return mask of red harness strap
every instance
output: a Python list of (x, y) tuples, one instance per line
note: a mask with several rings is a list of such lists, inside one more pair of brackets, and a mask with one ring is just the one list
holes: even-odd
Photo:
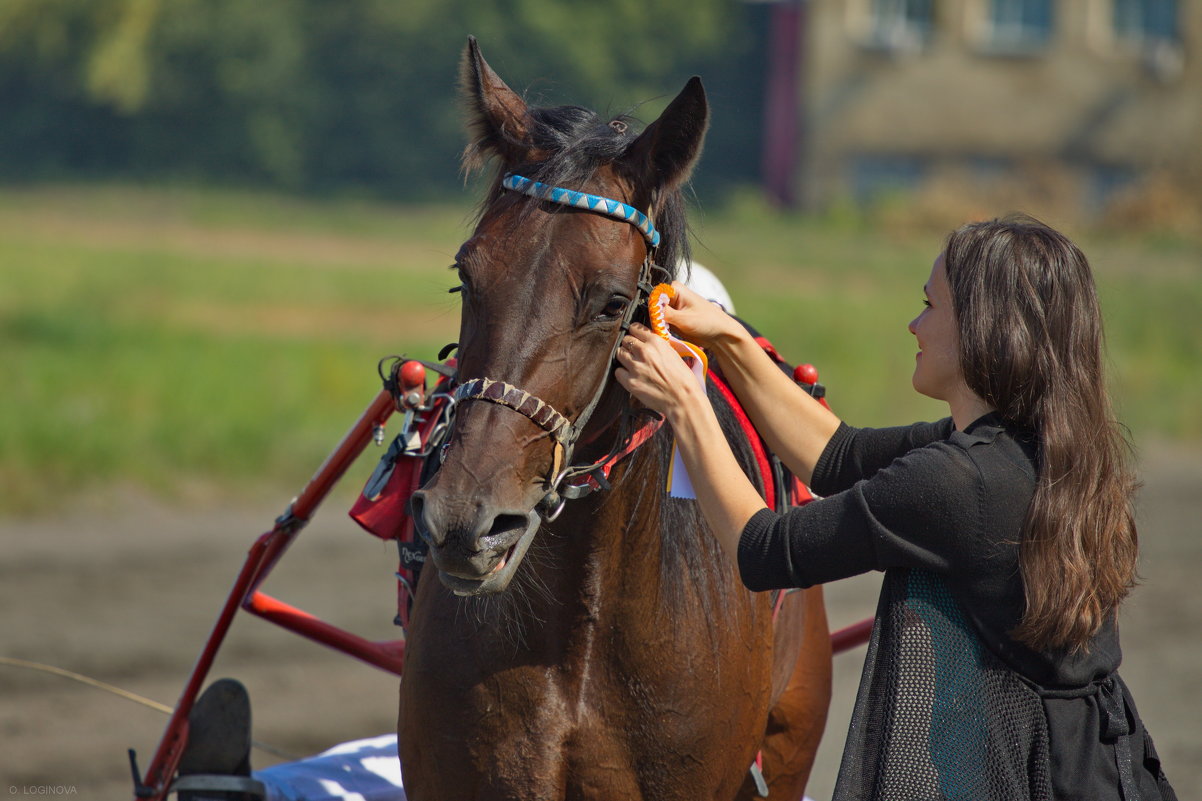
[(776, 490), (774, 478), (766, 447), (759, 433), (754, 427), (742, 406), (723, 377), (716, 370), (709, 373), (709, 377), (727, 402), (740, 426), (751, 448), (763, 482), (765, 504), (769, 509), (776, 510)]
[[(807, 386), (812, 390), (820, 390), (811, 393), (824, 407), (829, 408), (824, 396), (824, 390), (817, 382), (817, 372), (813, 365), (806, 364), (793, 368), (783, 359), (769, 340), (762, 336), (756, 336), (755, 340), (773, 361), (784, 369), (791, 369), (794, 381), (800, 385)], [(814, 499), (808, 488), (801, 480), (794, 477), (789, 488), (789, 506), (796, 506), (802, 505)]]
[(568, 486), (585, 489), (584, 494), (602, 489), (602, 484), (597, 480), (595, 473), (600, 472), (602, 478), (607, 480), (613, 468), (621, 461), (630, 455), (647, 441), (659, 430), (663, 423), (662, 419), (657, 417), (650, 420), (632, 434), (626, 446), (610, 455), (604, 460), (596, 465), (593, 470), (570, 483)]

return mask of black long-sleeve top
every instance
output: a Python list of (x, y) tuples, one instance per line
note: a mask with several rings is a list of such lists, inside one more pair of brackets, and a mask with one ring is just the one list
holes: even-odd
[(1006, 428), (994, 414), (988, 414), (957, 432), (950, 419), (895, 428), (859, 429), (842, 424), (829, 442), (815, 468), (810, 487), (823, 498), (780, 515), (764, 509), (747, 523), (739, 543), (739, 564), (744, 583), (752, 590), (810, 586), (867, 572), (899, 568), (924, 568), (941, 576), (988, 648), (1029, 680), (1049, 689), (1079, 687), (1114, 672), (1122, 658), (1114, 625), (1107, 625), (1096, 635), (1087, 652), (1036, 652), (1009, 636), (1023, 614), (1025, 602), (1018, 562), (1018, 542), (1036, 484), (1037, 450), (1033, 434)]

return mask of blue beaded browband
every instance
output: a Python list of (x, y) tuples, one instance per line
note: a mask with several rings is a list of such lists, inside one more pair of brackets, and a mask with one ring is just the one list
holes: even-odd
[(651, 247), (656, 247), (660, 241), (660, 234), (647, 216), (633, 207), (620, 202), (599, 196), (562, 188), (554, 187), (514, 174), (507, 174), (502, 181), (502, 186), (507, 189), (558, 204), (600, 213), (632, 224), (639, 229)]

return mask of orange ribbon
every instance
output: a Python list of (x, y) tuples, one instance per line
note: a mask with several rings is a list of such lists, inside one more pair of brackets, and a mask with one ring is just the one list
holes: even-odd
[(673, 286), (665, 283), (657, 285), (651, 292), (648, 299), (649, 316), (652, 330), (667, 341), (680, 356), (694, 368), (694, 372), (704, 387), (704, 378), (708, 368), (708, 360), (703, 350), (699, 347), (675, 336), (670, 331), (664, 317), (664, 310), (675, 296), (676, 292)]
[[(671, 333), (664, 318), (664, 310), (675, 295), (675, 289), (669, 284), (660, 284), (651, 291), (648, 300), (648, 305), (651, 328), (656, 334), (664, 338), (689, 366), (698, 382), (704, 390), (708, 361), (706, 355), (700, 347), (679, 338)], [(672, 458), (667, 481), (669, 494), (674, 497), (695, 499), (696, 495), (678, 450), (674, 444)]]

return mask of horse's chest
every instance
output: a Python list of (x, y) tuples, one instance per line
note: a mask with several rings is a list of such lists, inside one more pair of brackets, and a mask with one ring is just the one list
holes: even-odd
[[(473, 797), (484, 786), (494, 798), (696, 798), (729, 781), (722, 773), (732, 742), (748, 742), (755, 724), (745, 718), (753, 704), (730, 670), (721, 670), (710, 648), (678, 642), (679, 638), (597, 628), (588, 637), (578, 636), (555, 654), (529, 654), (480, 672), (460, 670), (453, 661), (414, 659), (406, 666), (408, 687), (403, 691), (402, 740), (403, 762), (413, 757), (428, 764), (455, 765), (457, 787), (445, 797)], [(405, 740), (412, 735), (423, 739), (422, 755)], [(437, 733), (437, 742), (429, 742), (429, 733)]]
[(483, 717), (496, 723), (483, 737), (489, 744), (475, 754), (485, 771), (503, 779), (510, 788), (547, 788), (549, 798), (696, 798), (722, 783), (720, 760), (705, 757), (729, 749), (732, 735), (737, 743), (747, 739), (738, 722), (743, 701), (727, 697), (724, 702), (677, 674), (673, 682), (656, 672), (630, 673), (596, 664), (584, 675), (564, 676), (549, 672), (482, 693), (477, 702)]

